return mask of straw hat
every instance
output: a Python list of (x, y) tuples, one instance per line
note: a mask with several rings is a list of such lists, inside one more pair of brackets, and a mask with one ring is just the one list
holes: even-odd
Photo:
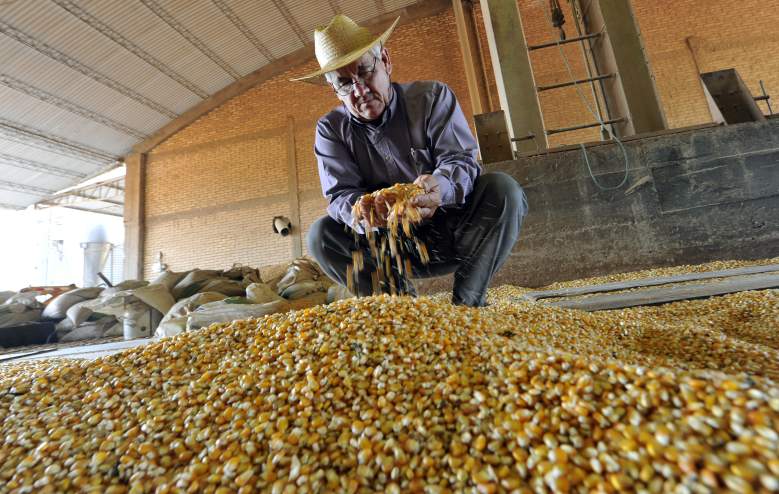
[(385, 43), (401, 18), (399, 16), (386, 31), (378, 37), (374, 36), (368, 29), (360, 26), (348, 17), (340, 14), (334, 17), (326, 27), (316, 29), (314, 34), (315, 54), (321, 70), (291, 79), (291, 81), (295, 81), (313, 78), (348, 65), (358, 59), (377, 43)]

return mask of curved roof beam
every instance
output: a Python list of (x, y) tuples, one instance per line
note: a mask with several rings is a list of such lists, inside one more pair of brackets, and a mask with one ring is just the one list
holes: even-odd
[[(147, 153), (177, 132), (190, 124), (203, 115), (220, 106), (229, 100), (266, 81), (279, 74), (312, 59), (313, 55), (313, 43), (302, 38), (305, 43), (304, 47), (274, 61), (247, 75), (222, 89), (207, 99), (194, 106), (155, 132), (145, 140), (135, 145), (132, 149), (132, 153)], [(418, 19), (435, 15), (451, 7), (450, 0), (426, 0), (392, 12), (383, 14), (363, 24), (376, 33), (399, 16), (402, 24), (410, 23)], [(337, 8), (337, 0), (330, 0), (331, 5)]]
[(58, 50), (36, 39), (4, 22), (0, 21), (0, 33), (28, 47), (54, 61), (65, 65), (91, 79), (161, 114), (175, 119), (179, 114), (154, 101), (113, 79), (99, 72)]
[(208, 93), (193, 83), (182, 76), (119, 33), (72, 1), (68, 0), (50, 0), (72, 15), (84, 23), (102, 34), (115, 43), (126, 49), (176, 82), (201, 98), (205, 99), (209, 97)]
[(13, 141), (51, 151), (62, 155), (74, 157), (81, 160), (104, 166), (106, 163), (118, 161), (118, 157), (108, 154), (103, 151), (72, 141), (62, 137), (49, 135), (45, 132), (19, 123), (0, 118), (0, 136)]
[(35, 171), (58, 176), (70, 178), (86, 178), (87, 174), (34, 161), (0, 152), (0, 164), (28, 170)]
[(21, 93), (25, 94), (42, 102), (47, 103), (92, 121), (96, 122), (130, 136), (140, 139), (145, 139), (147, 135), (112, 119), (50, 93), (6, 74), (0, 73), (0, 84)]
[(55, 190), (26, 185), (8, 181), (0, 180), (0, 189), (5, 190), (16, 192), (44, 197), (56, 192)]
[(252, 44), (268, 61), (272, 61), (276, 59), (271, 52), (257, 37), (243, 21), (229, 6), (224, 0), (212, 0), (212, 2)]
[(232, 67), (197, 37), (193, 34), (171, 14), (163, 8), (160, 4), (153, 0), (141, 0), (139, 1), (164, 22), (198, 49), (201, 53), (220, 67), (235, 80), (240, 79), (241, 75)]

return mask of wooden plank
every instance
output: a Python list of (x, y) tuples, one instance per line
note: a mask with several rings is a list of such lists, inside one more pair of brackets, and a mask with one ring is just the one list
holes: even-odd
[(124, 215), (125, 240), (124, 245), (124, 279), (143, 279), (144, 272), (145, 195), (146, 154), (133, 153), (126, 158), (125, 163), (126, 167), (123, 216)]
[(0, 363), (4, 363), (13, 360), (20, 359), (40, 354), (51, 352), (56, 350), (56, 347), (51, 349), (39, 350), (20, 352), (7, 354), (0, 356)]
[(91, 345), (87, 345), (57, 349), (42, 355), (33, 355), (21, 357), (19, 361), (30, 360), (36, 360), (42, 358), (79, 358), (92, 359), (110, 355), (126, 350), (151, 343), (155, 340), (149, 338), (139, 338), (137, 339)]
[(614, 291), (676, 283), (726, 277), (775, 272), (779, 270), (779, 264), (768, 264), (770, 265), (752, 266), (715, 271), (652, 278), (608, 283), (604, 284), (554, 290), (530, 292), (522, 297), (532, 300), (538, 300), (544, 298), (566, 297)]
[(289, 116), (287, 120), (287, 162), (288, 194), (289, 208), (293, 227), (290, 235), (292, 259), (296, 259), (302, 256), (302, 231), (300, 208), (298, 177), (296, 154), (295, 129), (295, 124), (293, 116)]
[(452, 0), (455, 23), (465, 70), (466, 81), (471, 102), (472, 113), (476, 115), (490, 111), (489, 101), (487, 97), (487, 86), (484, 75), (484, 71), (478, 45), (476, 28), (473, 17), (472, 5), (465, 7), (462, 0)]
[(736, 276), (717, 282), (711, 282), (693, 285), (684, 285), (650, 289), (626, 293), (598, 295), (586, 298), (573, 300), (565, 300), (549, 303), (551, 306), (589, 311), (609, 310), (639, 306), (652, 305), (684, 300), (702, 298), (751, 290), (759, 290), (779, 287), (779, 273)]
[(537, 137), (534, 141), (524, 140), (516, 143), (516, 149), (520, 152), (544, 150), (549, 147), (545, 132), (542, 114), (525, 37), (519, 8), (516, 0), (480, 0), (481, 10), (483, 16), (501, 108), (505, 113), (511, 138), (524, 137), (531, 133)]

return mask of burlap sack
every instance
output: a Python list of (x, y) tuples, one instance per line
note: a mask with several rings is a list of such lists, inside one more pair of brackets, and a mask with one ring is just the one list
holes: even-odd
[(193, 330), (208, 326), (215, 323), (222, 323), (259, 317), (289, 310), (289, 303), (285, 300), (261, 304), (225, 304), (220, 302), (216, 302), (202, 306), (189, 315), (187, 323), (187, 330)]
[(89, 306), (92, 301), (84, 301), (73, 305), (68, 309), (66, 314), (67, 318), (65, 320), (70, 322), (73, 329), (87, 320), (94, 312)]
[(150, 284), (150, 285), (132, 290), (133, 295), (148, 305), (154, 308), (165, 315), (176, 302), (165, 285), (159, 284)]
[(69, 291), (62, 294), (53, 299), (46, 307), (43, 312), (42, 317), (50, 319), (64, 319), (67, 314), (67, 310), (72, 306), (80, 302), (97, 298), (104, 289), (101, 287), (89, 287), (87, 288), (82, 288)]
[(186, 329), (186, 320), (188, 315), (202, 305), (211, 302), (223, 300), (225, 295), (214, 292), (203, 292), (178, 301), (170, 309), (163, 317), (155, 332), (155, 337), (159, 338), (178, 334)]
[(284, 276), (277, 282), (276, 287), (277, 293), (281, 294), (285, 290), (294, 284), (312, 280), (316, 281), (322, 278), (327, 279), (320, 270), (317, 264), (305, 257), (301, 257), (291, 262), (287, 268)]
[(39, 320), (41, 317), (41, 309), (25, 309), (23, 312), (6, 312), (0, 313), (0, 328), (16, 326), (20, 324)]
[(17, 294), (13, 291), (0, 291), (0, 304), (1, 304), (5, 303), (8, 299)]
[(150, 285), (162, 285), (166, 287), (170, 293), (173, 289), (187, 274), (187, 272), (181, 272), (163, 271), (154, 278), (150, 283)]
[(340, 285), (335, 284), (328, 287), (327, 298), (327, 302), (328, 304), (338, 300), (353, 298), (354, 296), (347, 288)]
[(321, 281), (308, 280), (306, 281), (298, 282), (291, 285), (279, 293), (282, 297), (291, 300), (299, 299), (310, 295), (319, 292), (326, 294), (329, 286)]
[(281, 300), (281, 297), (268, 285), (264, 283), (252, 283), (246, 287), (246, 297), (254, 303), (259, 304)]
[(241, 296), (245, 295), (245, 287), (242, 281), (232, 280), (225, 277), (221, 277), (217, 278), (214, 278), (208, 281), (199, 291), (202, 292), (214, 292), (221, 293), (227, 296)]
[(298, 310), (307, 308), (319, 305), (327, 304), (327, 292), (317, 291), (306, 296), (293, 300), (289, 300), (290, 309), (294, 310)]
[(186, 274), (182, 280), (176, 284), (171, 293), (176, 300), (180, 300), (191, 296), (200, 291), (207, 282), (214, 278), (219, 276), (220, 271), (194, 269)]

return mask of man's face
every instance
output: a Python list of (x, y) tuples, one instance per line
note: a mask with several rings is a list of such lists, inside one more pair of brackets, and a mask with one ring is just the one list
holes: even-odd
[[(377, 58), (370, 52), (365, 54), (359, 59), (351, 64), (335, 71), (338, 78), (333, 84), (338, 97), (354, 117), (364, 121), (372, 121), (379, 118), (389, 103), (391, 94), (390, 76), (392, 67), (387, 49), (382, 49), (381, 58)], [(352, 83), (351, 91), (346, 94), (340, 94), (339, 87), (345, 89)]]

